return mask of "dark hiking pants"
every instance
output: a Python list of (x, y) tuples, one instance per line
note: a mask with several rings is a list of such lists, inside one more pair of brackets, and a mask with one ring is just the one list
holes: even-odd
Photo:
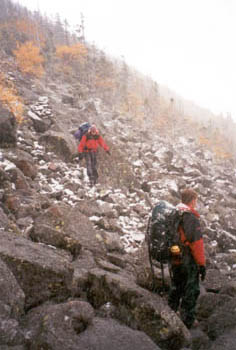
[(193, 262), (185, 265), (172, 266), (172, 281), (171, 288), (169, 293), (168, 302), (169, 306), (176, 312), (180, 306), (180, 316), (182, 320), (189, 329), (194, 322), (196, 314), (196, 310), (197, 299), (200, 293), (199, 278), (198, 266)]
[(96, 152), (85, 152), (86, 165), (87, 169), (87, 174), (89, 178), (90, 184), (92, 185), (96, 184), (98, 177), (98, 173), (96, 168), (97, 162), (97, 156)]

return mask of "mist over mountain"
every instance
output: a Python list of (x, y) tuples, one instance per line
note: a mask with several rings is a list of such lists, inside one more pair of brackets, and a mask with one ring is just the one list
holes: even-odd
[[(33, 14), (26, 9), (7, 0), (2, 0), (0, 4), (0, 204), (0, 348), (16, 350), (41, 349), (125, 349), (192, 349), (229, 350), (235, 347), (236, 318), (233, 311), (236, 300), (236, 219), (235, 124), (230, 116), (224, 118), (193, 104), (130, 67), (123, 61), (110, 56), (85, 41), (83, 23), (78, 24), (78, 33), (68, 33), (68, 25), (57, 16), (55, 23), (37, 12)], [(178, 316), (167, 306), (167, 297), (170, 281), (167, 265), (165, 269), (166, 290), (162, 290), (161, 268), (157, 263), (154, 267), (155, 279), (152, 278), (145, 235), (151, 209), (159, 199), (164, 199), (175, 205), (180, 201), (180, 191), (186, 187), (193, 187), (199, 193), (199, 210), (203, 227), (207, 262), (207, 277), (201, 285), (201, 295), (198, 302), (197, 317), (200, 324), (199, 328), (189, 331)], [(110, 157), (101, 149), (98, 154), (98, 184), (90, 188), (85, 163), (77, 158), (77, 143), (73, 135), (81, 123), (86, 121), (94, 122), (110, 148)]]

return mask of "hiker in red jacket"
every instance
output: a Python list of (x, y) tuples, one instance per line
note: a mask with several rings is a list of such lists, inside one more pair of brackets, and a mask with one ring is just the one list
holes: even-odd
[(97, 160), (97, 156), (96, 158), (98, 147), (100, 146), (110, 155), (109, 147), (107, 145), (99, 133), (99, 132), (95, 125), (93, 124), (89, 129), (87, 133), (83, 136), (80, 142), (78, 147), (79, 157), (80, 161), (84, 156), (86, 160), (87, 174), (89, 178), (90, 184), (91, 187), (96, 184), (98, 177), (98, 173), (96, 168)]
[(184, 255), (183, 260), (175, 265), (174, 261), (171, 265), (171, 287), (168, 300), (169, 306), (176, 312), (180, 305), (180, 315), (182, 320), (189, 329), (198, 321), (195, 322), (196, 311), (195, 310), (198, 297), (200, 293), (199, 280), (199, 274), (202, 281), (205, 279), (206, 272), (204, 246), (198, 211), (195, 210), (197, 199), (197, 193), (191, 189), (185, 189), (181, 195), (182, 202), (176, 207), (183, 212), (183, 217), (179, 229), (180, 238), (184, 246)]

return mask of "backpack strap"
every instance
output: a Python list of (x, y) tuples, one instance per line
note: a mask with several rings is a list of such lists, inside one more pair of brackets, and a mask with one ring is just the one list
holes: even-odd
[[(153, 220), (153, 218), (151, 215), (148, 220), (147, 228), (146, 233), (146, 239), (148, 247), (148, 251), (150, 266), (152, 278), (152, 290), (155, 291), (155, 277), (153, 265), (151, 250), (151, 224)], [(164, 273), (164, 266), (162, 261), (160, 262), (161, 268), (162, 286), (161, 290), (160, 291), (160, 296), (164, 292), (166, 288), (165, 284)]]
[(96, 140), (101, 136), (98, 134), (92, 135), (92, 134), (88, 132), (84, 135), (86, 135), (86, 140), (88, 140), (92, 139)]

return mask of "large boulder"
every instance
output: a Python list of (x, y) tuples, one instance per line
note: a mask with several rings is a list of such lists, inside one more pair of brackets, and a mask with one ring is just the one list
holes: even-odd
[(3, 108), (1, 104), (0, 105), (0, 146), (3, 147), (10, 147), (14, 145), (16, 145), (17, 138), (16, 133), (17, 127), (17, 123), (15, 118), (13, 114), (4, 108)]
[(132, 349), (147, 350), (158, 350), (159, 348), (142, 332), (132, 330), (112, 319), (102, 319), (94, 316), (94, 311), (90, 304), (81, 301), (73, 300), (64, 304), (52, 305), (43, 305), (29, 312), (27, 319), (28, 330), (27, 333), (29, 336), (28, 341), (30, 345), (30, 349), (35, 350), (41, 347), (56, 350), (66, 349), (75, 350), (79, 349), (88, 350), (111, 350), (128, 350)]
[(236, 314), (234, 311), (236, 308), (236, 298), (232, 298), (231, 300), (215, 309), (211, 316), (208, 319), (206, 327), (207, 332), (210, 339), (214, 340), (217, 338), (221, 336), (226, 332), (234, 331), (235, 333), (236, 325)]
[(1, 289), (0, 298), (0, 311), (1, 317), (12, 317), (17, 319), (23, 314), (24, 310), (25, 296), (23, 291), (20, 287), (14, 275), (4, 262), (0, 258), (0, 291)]
[(222, 294), (210, 293), (205, 293), (201, 295), (200, 296), (198, 300), (197, 309), (198, 320), (205, 320), (207, 323), (207, 320), (215, 311), (218, 308), (231, 300), (231, 297), (227, 295)]
[(29, 117), (32, 121), (35, 131), (41, 133), (45, 132), (50, 128), (50, 124), (51, 124), (49, 120), (45, 120), (40, 117), (35, 113), (31, 111), (29, 111), (28, 114)]
[(93, 252), (96, 255), (100, 255), (104, 254), (105, 250), (103, 239), (100, 233), (95, 229), (93, 225), (88, 219), (85, 215), (81, 214), (76, 206), (70, 210), (65, 218), (64, 224), (64, 228), (66, 232), (70, 232), (73, 236), (77, 238), (83, 248)]
[(18, 190), (17, 192), (15, 191), (5, 191), (4, 198), (3, 202), (6, 209), (7, 210), (15, 215), (16, 218), (18, 219), (26, 217), (30, 217), (32, 218), (37, 216), (39, 211), (40, 211), (42, 203), (40, 200), (41, 198), (39, 194), (31, 191), (23, 190)]
[(29, 341), (31, 344), (31, 349), (39, 349), (43, 345), (47, 344), (47, 347), (55, 350), (58, 349), (78, 349), (78, 344), (76, 348), (76, 344), (78, 341), (78, 335), (85, 330), (92, 321), (94, 314), (92, 306), (84, 301), (73, 300), (72, 301), (54, 305), (46, 303), (38, 307), (33, 309), (27, 314), (26, 321), (26, 328), (29, 335)]
[(174, 312), (170, 310), (161, 297), (137, 286), (131, 275), (119, 274), (109, 272), (99, 269), (93, 269), (89, 271), (88, 284), (88, 299), (95, 308), (99, 308), (108, 303), (114, 306), (113, 317), (132, 328), (140, 330), (144, 332), (159, 346), (171, 350), (177, 350), (190, 342), (190, 334), (182, 322)]
[[(12, 346), (24, 343), (24, 336), (22, 330), (20, 329), (19, 322), (16, 320), (11, 318), (7, 318), (7, 319), (0, 316), (0, 349), (2, 350), (3, 349), (2, 345)], [(7, 349), (11, 349), (9, 346)]]
[(8, 234), (2, 232), (0, 236), (0, 256), (14, 275), (19, 285), (25, 293), (25, 302), (26, 308), (31, 307), (49, 299), (56, 298), (56, 300), (62, 300), (69, 296), (72, 282), (73, 269), (70, 263), (70, 260), (67, 254), (63, 252), (58, 252), (48, 246), (37, 244), (13, 234), (14, 233)]
[(209, 350), (235, 350), (236, 329), (236, 328), (236, 327), (230, 331), (227, 331), (222, 335), (216, 339), (211, 346), (212, 347), (208, 347)]
[(76, 153), (76, 144), (72, 137), (69, 133), (63, 132), (48, 131), (48, 132), (42, 135), (39, 139), (40, 142), (44, 144), (47, 151), (49, 152), (53, 152), (58, 155), (61, 159), (67, 162), (72, 160), (72, 156)]
[(100, 254), (104, 253), (104, 246), (102, 242), (103, 240), (101, 236), (94, 228), (92, 224), (85, 215), (82, 214), (76, 207), (72, 209), (62, 205), (58, 206), (55, 205), (50, 207), (37, 217), (35, 221), (34, 229), (30, 236), (32, 240), (52, 245), (70, 251), (73, 256), (77, 256), (79, 254), (81, 247)]
[(23, 341), (23, 336), (18, 322), (20, 318), (24, 313), (24, 309), (25, 297), (24, 293), (17, 282), (13, 274), (4, 262), (0, 259), (0, 310), (0, 345), (6, 344), (11, 345), (18, 344)]
[(30, 191), (30, 186), (25, 176), (22, 171), (19, 168), (15, 167), (17, 168), (12, 168), (7, 171), (8, 172), (10, 181), (15, 184), (15, 188), (18, 190), (25, 190)]
[(0, 206), (0, 226), (3, 230), (7, 230), (8, 226), (9, 226), (9, 222), (8, 217), (4, 212), (2, 208)]
[(25, 176), (33, 179), (36, 177), (37, 173), (37, 167), (32, 156), (29, 153), (19, 149), (15, 149), (10, 152), (7, 153), (6, 156), (10, 161), (16, 165), (16, 167), (20, 169), (24, 175)]
[(88, 327), (86, 331), (81, 334), (79, 338), (79, 343), (83, 349), (87, 350), (91, 349), (98, 350), (111, 350), (109, 349), (118, 350), (128, 350), (132, 349), (147, 350), (160, 350), (159, 346), (156, 345), (143, 331), (133, 330), (119, 323), (113, 319), (94, 318), (92, 324)]

